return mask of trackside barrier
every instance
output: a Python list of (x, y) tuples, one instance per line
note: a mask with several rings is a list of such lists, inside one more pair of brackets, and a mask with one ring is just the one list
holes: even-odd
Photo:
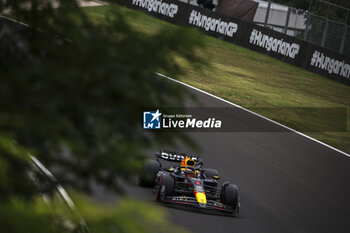
[(287, 35), (252, 23), (239, 20), (202, 8), (194, 6), (175, 0), (113, 0), (118, 4), (123, 5), (129, 8), (140, 10), (150, 15), (174, 24), (194, 27), (201, 30), (208, 35), (218, 38), (222, 40), (248, 48), (278, 59), (282, 61), (305, 69), (312, 72), (345, 84), (350, 86), (350, 58), (344, 55)]

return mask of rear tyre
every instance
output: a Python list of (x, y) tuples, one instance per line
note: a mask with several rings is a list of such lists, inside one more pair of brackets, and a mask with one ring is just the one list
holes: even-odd
[(218, 171), (214, 169), (204, 168), (203, 169), (203, 174), (207, 177), (205, 178), (210, 179), (214, 177), (215, 176), (219, 177), (219, 175)]
[(174, 179), (171, 175), (164, 173), (159, 178), (158, 186), (156, 192), (156, 200), (159, 201), (163, 201), (165, 200), (167, 196), (171, 196), (173, 195), (174, 187)]
[(239, 190), (237, 185), (227, 183), (222, 186), (221, 197), (221, 202), (226, 205), (231, 207), (237, 212), (239, 212)]
[(160, 164), (158, 161), (152, 160), (149, 160), (145, 161), (141, 175), (139, 177), (139, 185), (141, 186), (150, 187), (154, 187), (156, 178), (156, 176), (160, 168)]

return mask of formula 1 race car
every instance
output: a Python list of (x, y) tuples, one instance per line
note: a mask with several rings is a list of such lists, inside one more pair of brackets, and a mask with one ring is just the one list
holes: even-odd
[[(147, 160), (144, 164), (143, 171), (139, 178), (139, 184), (142, 186), (154, 187), (155, 200), (166, 203), (175, 203), (205, 209), (210, 209), (233, 213), (238, 213), (240, 206), (238, 189), (237, 185), (226, 182), (219, 186), (219, 176), (217, 170), (205, 168), (203, 168), (203, 161), (197, 156), (188, 154), (164, 151), (159, 151), (156, 155), (156, 160)], [(163, 167), (159, 159), (180, 163), (179, 165), (175, 166)]]

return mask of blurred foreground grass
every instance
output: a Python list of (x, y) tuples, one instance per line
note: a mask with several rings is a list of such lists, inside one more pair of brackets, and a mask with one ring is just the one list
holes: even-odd
[(20, 199), (14, 198), (7, 202), (0, 203), (0, 220), (1, 232), (32, 233), (70, 233), (97, 232), (140, 233), (162, 233), (166, 232), (173, 233), (188, 233), (188, 231), (169, 222), (169, 217), (164, 209), (148, 203), (128, 198), (122, 198), (118, 203), (114, 204), (104, 205), (93, 201), (89, 198), (80, 194), (74, 193), (73, 200), (79, 212), (73, 211), (67, 207), (63, 201), (57, 196), (49, 201), (39, 196), (35, 201), (27, 202)]
[[(350, 127), (347, 123), (350, 119), (350, 87), (336, 82), (264, 55), (202, 34), (207, 47), (198, 53), (200, 57), (208, 61), (207, 65), (200, 70), (187, 64), (181, 57), (177, 58), (185, 72), (180, 80), (184, 82), (223, 98), (298, 130), (348, 153), (350, 152)], [(103, 23), (103, 17), (109, 8), (116, 8), (125, 13), (129, 22), (140, 31), (152, 34), (158, 31), (162, 26), (166, 26), (169, 30), (178, 27), (136, 11), (112, 4), (108, 6), (85, 8), (86, 12), (91, 16), (96, 23)], [(317, 116), (305, 118), (311, 108), (345, 108), (347, 112), (346, 117), (346, 130), (331, 132), (322, 130), (323, 126), (331, 122), (326, 119), (317, 119)], [(316, 119), (320, 129), (310, 133), (303, 129), (303, 125), (313, 125)], [(298, 112), (303, 110), (305, 114), (292, 114), (288, 111), (275, 111), (280, 108), (298, 108)], [(159, 71), (165, 74), (171, 76), (167, 71)], [(274, 111), (269, 111), (273, 107)]]
[[(169, 216), (165, 209), (150, 203), (129, 198), (121, 198), (117, 204), (97, 204), (87, 198), (77, 194), (73, 194), (73, 199), (84, 218), (89, 225), (88, 226), (91, 232), (103, 232), (104, 229), (111, 228), (111, 232), (140, 233), (138, 232), (151, 233), (161, 233), (165, 232), (174, 233), (188, 233), (188, 231), (179, 226), (169, 223)], [(104, 222), (100, 220), (104, 218)]]

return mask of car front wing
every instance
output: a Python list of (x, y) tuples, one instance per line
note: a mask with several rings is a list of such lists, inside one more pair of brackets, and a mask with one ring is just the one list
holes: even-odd
[(215, 210), (227, 212), (231, 213), (235, 213), (237, 211), (236, 210), (229, 206), (223, 204), (217, 201), (211, 200), (207, 200), (207, 202), (206, 204), (198, 203), (196, 199), (197, 198), (186, 196), (167, 196), (163, 202), (167, 203), (171, 203), (189, 206), (198, 208), (202, 209)]

